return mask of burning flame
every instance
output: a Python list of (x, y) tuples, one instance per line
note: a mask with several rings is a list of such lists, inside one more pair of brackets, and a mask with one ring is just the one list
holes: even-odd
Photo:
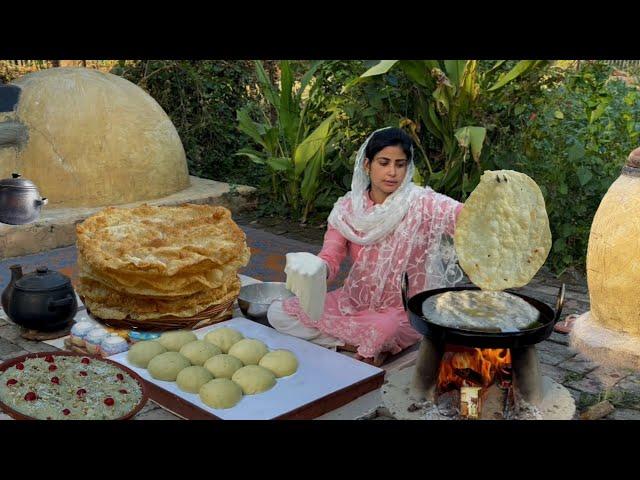
[(510, 375), (509, 370), (511, 359), (509, 349), (486, 349), (457, 347), (445, 352), (442, 360), (438, 380), (438, 390), (442, 392), (465, 386), (477, 386), (486, 387), (492, 384), (497, 377), (501, 379)]

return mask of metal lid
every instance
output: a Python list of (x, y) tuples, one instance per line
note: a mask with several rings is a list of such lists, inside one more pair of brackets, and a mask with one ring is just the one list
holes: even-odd
[(34, 183), (29, 180), (22, 178), (20, 174), (16, 173), (12, 173), (12, 178), (2, 179), (0, 181), (0, 187), (23, 190), (38, 190)]
[(66, 276), (58, 272), (50, 270), (45, 266), (40, 266), (33, 272), (24, 276), (15, 283), (15, 289), (24, 291), (35, 292), (40, 292), (54, 290), (64, 287), (71, 284), (70, 279)]

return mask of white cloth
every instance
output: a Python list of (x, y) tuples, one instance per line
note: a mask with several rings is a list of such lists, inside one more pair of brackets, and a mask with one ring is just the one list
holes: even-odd
[[(348, 240), (363, 246), (347, 278), (338, 303), (340, 314), (349, 315), (362, 310), (380, 311), (398, 304), (401, 280), (407, 272), (414, 291), (455, 286), (463, 277), (462, 271), (458, 265), (455, 247), (448, 231), (455, 225), (455, 201), (437, 193), (429, 187), (419, 187), (413, 183), (414, 165), (412, 147), (406, 173), (398, 189), (386, 198), (383, 203), (371, 206), (367, 206), (369, 179), (365, 172), (364, 165), (367, 145), (373, 136), (383, 128), (373, 133), (359, 149), (354, 168), (351, 191), (337, 200), (327, 221)], [(420, 265), (419, 271), (409, 272), (409, 255), (414, 255), (410, 262)]]
[(273, 328), (282, 333), (306, 340), (324, 347), (335, 350), (339, 346), (343, 346), (344, 342), (334, 337), (325, 334), (317, 329), (304, 326), (298, 319), (287, 314), (283, 309), (281, 300), (277, 300), (272, 303), (268, 309), (267, 316), (269, 322)]
[[(375, 206), (372, 210), (366, 211), (364, 192), (369, 188), (370, 180), (364, 169), (367, 146), (373, 135), (388, 128), (377, 130), (370, 135), (360, 148), (356, 158), (352, 179), (351, 190), (337, 201), (327, 221), (336, 228), (346, 239), (357, 244), (364, 245), (374, 244), (392, 232), (404, 218), (416, 195), (424, 190), (420, 187), (412, 182), (415, 168), (413, 160), (413, 145), (411, 149), (411, 156), (408, 160), (407, 169), (404, 179), (398, 189), (386, 198), (384, 202)], [(350, 208), (345, 208), (348, 203)]]
[(286, 278), (286, 287), (299, 298), (301, 307), (311, 320), (318, 321), (322, 315), (324, 309), (324, 305), (327, 289), (327, 268), (325, 263), (322, 259), (315, 255), (307, 252), (292, 252), (286, 254), (286, 264), (285, 268)]

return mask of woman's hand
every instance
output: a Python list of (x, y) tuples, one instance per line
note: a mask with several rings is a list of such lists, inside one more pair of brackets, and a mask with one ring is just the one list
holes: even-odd
[(324, 309), (324, 302), (326, 293), (327, 271), (327, 267), (324, 261), (316, 255), (305, 252), (286, 253), (286, 261), (285, 272), (287, 276), (286, 287), (300, 299), (300, 304), (304, 312), (313, 320), (319, 320)]

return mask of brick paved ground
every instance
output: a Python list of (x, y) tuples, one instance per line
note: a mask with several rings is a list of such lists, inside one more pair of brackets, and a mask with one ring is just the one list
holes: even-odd
[[(590, 405), (609, 399), (616, 409), (605, 418), (613, 420), (640, 419), (640, 372), (606, 368), (590, 361), (568, 347), (568, 336), (554, 332), (549, 339), (537, 345), (543, 373), (567, 387), (576, 400), (577, 415)], [(247, 232), (248, 240), (254, 254), (250, 266), (241, 273), (263, 280), (283, 281), (284, 254), (288, 251), (303, 251), (318, 252), (325, 228), (284, 224), (276, 219), (256, 220), (248, 216), (239, 216), (235, 219)], [(558, 279), (544, 268), (522, 292), (554, 305), (559, 286), (564, 281), (567, 287), (564, 315), (584, 312), (590, 307), (585, 279), (577, 274)], [(74, 277), (75, 247), (67, 248), (16, 259), (7, 259), (0, 262), (0, 289), (8, 280), (8, 265), (17, 262), (25, 264), (29, 272), (34, 265), (41, 263), (60, 270)], [(26, 353), (55, 350), (49, 345), (20, 338), (19, 328), (0, 316), (0, 361)], [(373, 392), (362, 399), (325, 418), (354, 418), (385, 419), (389, 416), (377, 392)], [(151, 402), (137, 415), (136, 419), (176, 419), (175, 416)], [(384, 368), (388, 371), (405, 366), (415, 358), (416, 349), (412, 348), (388, 360)], [(346, 264), (341, 277), (346, 274), (347, 268)]]

